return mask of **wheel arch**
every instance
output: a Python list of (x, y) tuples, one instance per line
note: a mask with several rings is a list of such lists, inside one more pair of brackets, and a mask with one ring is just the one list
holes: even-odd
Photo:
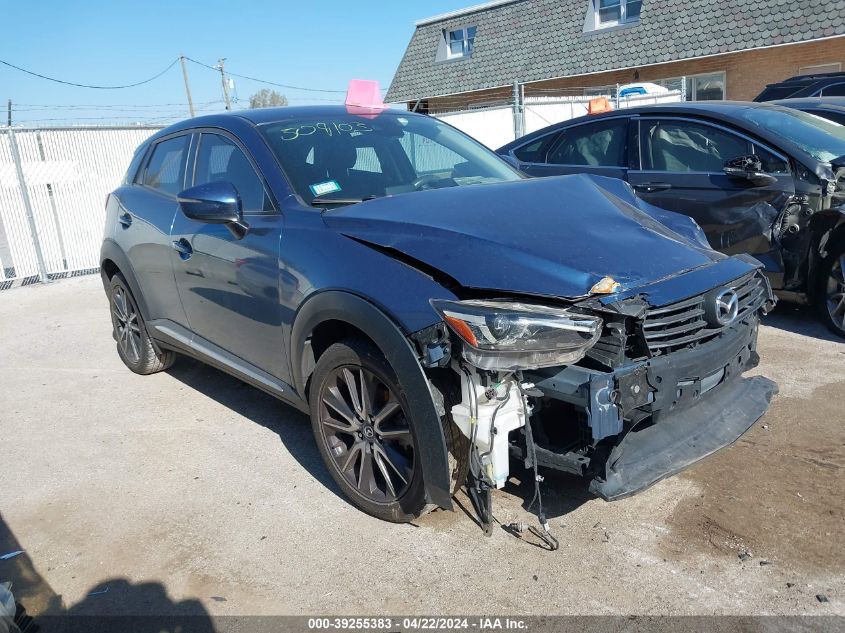
[(835, 209), (826, 209), (813, 215), (810, 225), (813, 236), (811, 246), (807, 283), (808, 299), (811, 304), (818, 303), (821, 280), (818, 278), (819, 268), (826, 255), (828, 245), (845, 240), (845, 212), (840, 208)]
[(448, 509), (452, 509), (448, 453), (440, 416), (437, 412), (428, 381), (414, 349), (403, 331), (385, 311), (362, 297), (345, 291), (327, 290), (312, 296), (298, 310), (291, 332), (291, 370), (296, 390), (307, 399), (307, 383), (320, 354), (332, 343), (350, 336), (363, 336), (379, 349), (393, 369), (405, 392), (409, 405), (414, 412), (414, 421), (427, 501)]
[(102, 281), (107, 292), (111, 280), (115, 273), (120, 273), (126, 281), (143, 319), (148, 320), (149, 310), (132, 267), (127, 256), (115, 241), (106, 238), (101, 248), (100, 259), (100, 269)]

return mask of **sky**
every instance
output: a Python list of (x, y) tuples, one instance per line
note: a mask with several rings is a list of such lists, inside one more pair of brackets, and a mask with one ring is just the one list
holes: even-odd
[[(4, 26), (0, 44), (0, 60), (41, 74), (72, 82), (97, 85), (116, 85), (134, 83), (152, 77), (181, 55), (212, 66), (225, 57), (225, 70), (291, 86), (341, 92), (316, 92), (271, 86), (235, 77), (236, 108), (246, 107), (250, 95), (265, 87), (280, 91), (292, 105), (342, 101), (349, 79), (377, 79), (386, 90), (413, 32), (415, 20), (477, 4), (478, 0), (429, 0), (425, 4), (396, 0), (378, 2), (327, 0), (276, 1), (262, 0), (183, 0), (134, 2), (91, 0), (64, 1), (0, 0), (0, 12)], [(115, 90), (86, 89), (45, 81), (0, 64), (0, 125), (6, 124), (6, 102), (13, 100), (13, 124), (83, 124), (172, 121), (188, 117), (187, 102), (181, 70), (178, 63), (158, 79), (138, 87)], [(190, 62), (186, 63), (196, 114), (222, 110), (221, 74)]]

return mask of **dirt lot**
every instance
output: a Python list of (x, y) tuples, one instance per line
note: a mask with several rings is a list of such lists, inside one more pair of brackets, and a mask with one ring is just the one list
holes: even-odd
[[(552, 554), (499, 530), (487, 539), (465, 512), (435, 512), (414, 525), (388, 525), (358, 512), (342, 498), (321, 464), (306, 417), (218, 371), (183, 359), (169, 372), (142, 378), (124, 369), (114, 350), (105, 298), (97, 276), (0, 292), (0, 554), (21, 548), (27, 553), (0, 563), (0, 580), (14, 579), (17, 597), (33, 612), (206, 612), (212, 614), (400, 613), (675, 614), (845, 614), (845, 344), (830, 338), (808, 310), (781, 305), (761, 332), (762, 373), (778, 381), (781, 390), (769, 413), (736, 445), (631, 499), (610, 503), (590, 498), (580, 480), (552, 475), (546, 481), (546, 494), (561, 550)], [(495, 495), (495, 513), (502, 523), (530, 518), (522, 508), (529, 488), (515, 483)]]

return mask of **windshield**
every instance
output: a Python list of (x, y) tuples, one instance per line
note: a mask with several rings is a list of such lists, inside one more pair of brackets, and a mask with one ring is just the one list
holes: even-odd
[(845, 126), (833, 122), (818, 116), (797, 110), (789, 109), (759, 108), (749, 108), (743, 111), (743, 117), (755, 125), (767, 131), (776, 133), (819, 161), (828, 162), (845, 154)]
[(388, 112), (370, 118), (343, 113), (333, 114), (318, 118), (298, 118), (259, 127), (278, 158), (293, 188), (306, 203), (317, 205), (336, 200), (346, 203), (419, 190), (518, 180), (520, 176), (495, 154), (475, 141), (447, 125), (427, 116), (395, 114)]

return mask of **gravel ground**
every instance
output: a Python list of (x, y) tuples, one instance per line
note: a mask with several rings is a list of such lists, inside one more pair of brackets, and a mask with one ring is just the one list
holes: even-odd
[[(322, 466), (306, 417), (227, 375), (183, 358), (169, 372), (147, 377), (133, 375), (119, 362), (110, 333), (107, 305), (98, 276), (0, 292), (0, 464), (0, 554), (21, 548), (27, 553), (0, 563), (0, 580), (13, 579), (16, 596), (33, 613), (71, 613), (348, 614), (808, 614), (845, 615), (845, 346), (816, 323), (810, 310), (782, 304), (760, 331), (761, 372), (780, 383), (780, 393), (768, 414), (734, 446), (630, 499), (609, 503), (589, 497), (581, 480), (553, 474), (546, 479), (546, 497), (560, 550), (552, 554), (499, 530), (486, 539), (466, 511), (436, 512), (411, 525), (393, 525), (370, 518), (346, 503)], [(529, 489), (516, 480), (494, 496), (496, 517), (503, 523), (529, 518), (523, 507)]]

